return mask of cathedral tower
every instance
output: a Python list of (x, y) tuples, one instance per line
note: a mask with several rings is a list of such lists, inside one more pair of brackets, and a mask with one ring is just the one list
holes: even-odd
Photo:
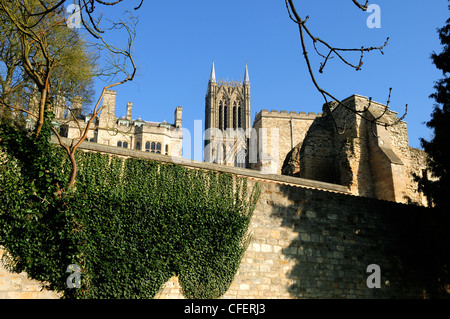
[(246, 151), (251, 127), (250, 118), (250, 84), (247, 65), (245, 66), (244, 81), (242, 82), (224, 80), (216, 82), (215, 67), (213, 62), (208, 84), (205, 100), (205, 131), (206, 135), (205, 148), (205, 161), (210, 162), (214, 162), (241, 167), (246, 167)]

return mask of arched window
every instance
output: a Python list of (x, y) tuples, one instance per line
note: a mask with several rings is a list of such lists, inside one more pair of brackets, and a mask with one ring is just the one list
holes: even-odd
[(167, 143), (165, 146), (165, 155), (169, 155), (169, 146)]
[(233, 128), (236, 129), (237, 127), (236, 128), (237, 122), (237, 107), (236, 102), (234, 102), (233, 107)]
[(145, 151), (148, 152), (150, 151), (150, 142), (147, 141), (145, 145)]
[(222, 130), (223, 128), (223, 101), (220, 101), (219, 104), (219, 129)]
[(118, 141), (117, 144), (118, 147), (122, 147), (122, 142), (120, 141)]
[(156, 153), (161, 154), (161, 143), (158, 142), (156, 145)]
[(122, 148), (128, 148), (128, 143), (125, 141), (124, 141), (122, 146), (124, 147)]
[(246, 156), (245, 148), (241, 147), (238, 147), (235, 158), (235, 167), (244, 168), (245, 168), (245, 154)]
[(156, 147), (155, 142), (152, 142), (151, 145), (151, 152), (154, 153), (155, 151), (155, 145)]
[(141, 150), (141, 143), (140, 142), (136, 142), (136, 150)]
[(242, 126), (242, 121), (241, 108), (239, 104), (238, 109), (238, 113), (237, 111), (238, 115), (237, 115), (238, 117), (238, 127), (241, 128)]
[(224, 111), (224, 129), (227, 129), (229, 124), (228, 122), (229, 116), (229, 110), (227, 102), (225, 100)]

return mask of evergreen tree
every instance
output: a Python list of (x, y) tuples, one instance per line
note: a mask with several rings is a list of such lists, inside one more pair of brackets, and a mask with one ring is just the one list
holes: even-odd
[[(435, 103), (431, 118), (425, 125), (433, 130), (433, 137), (429, 140), (421, 139), (422, 146), (428, 154), (428, 169), (430, 174), (425, 174), (419, 181), (419, 188), (427, 197), (433, 208), (429, 213), (422, 216), (416, 223), (417, 230), (413, 232), (415, 237), (415, 260), (420, 260), (421, 275), (425, 282), (427, 296), (433, 298), (448, 298), (450, 285), (450, 257), (448, 253), (450, 249), (450, 238), (447, 233), (450, 226), (450, 180), (450, 150), (448, 142), (450, 135), (450, 80), (449, 76), (450, 68), (450, 19), (448, 19), (445, 26), (438, 30), (439, 37), (444, 50), (438, 54), (434, 52), (431, 56), (433, 63), (443, 74), (443, 78), (435, 82), (435, 92), (429, 96), (434, 99)], [(418, 256), (417, 251), (422, 251)]]
[(434, 110), (431, 115), (431, 119), (425, 124), (430, 128), (434, 131), (433, 138), (429, 141), (421, 139), (422, 146), (429, 156), (428, 165), (431, 176), (424, 176), (420, 181), (421, 189), (436, 208), (450, 212), (450, 204), (448, 200), (450, 197), (450, 148), (448, 143), (450, 136), (450, 79), (449, 75), (450, 69), (450, 19), (448, 19), (445, 26), (438, 30), (439, 36), (443, 49), (441, 53), (437, 54), (434, 52), (431, 57), (435, 65), (443, 74), (443, 78), (437, 81), (434, 87), (436, 91), (429, 96), (435, 100)]

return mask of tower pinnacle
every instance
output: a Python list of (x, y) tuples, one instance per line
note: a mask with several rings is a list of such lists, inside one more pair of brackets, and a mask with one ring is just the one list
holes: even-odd
[(213, 83), (215, 83), (216, 82), (215, 73), (214, 61), (213, 59), (211, 72), (210, 76), (209, 81)]
[(248, 72), (247, 64), (246, 62), (245, 68), (244, 83), (244, 85), (248, 85), (250, 84)]

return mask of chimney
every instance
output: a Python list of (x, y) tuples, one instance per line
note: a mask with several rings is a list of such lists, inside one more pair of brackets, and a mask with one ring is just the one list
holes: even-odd
[(175, 112), (174, 116), (175, 118), (175, 127), (177, 128), (181, 128), (182, 126), (182, 108), (181, 106), (177, 106)]
[(101, 112), (99, 116), (99, 124), (103, 127), (113, 126), (116, 122), (117, 119), (115, 113), (115, 111), (116, 91), (110, 90), (106, 90), (103, 99), (102, 103), (103, 101), (102, 107), (104, 108)]
[(126, 119), (129, 119), (127, 120), (132, 121), (132, 104), (133, 106), (132, 102), (128, 102), (127, 105)]
[(74, 96), (72, 100), (72, 112), (73, 114), (77, 119), (80, 115), (81, 117), (82, 106), (83, 98), (79, 96)]

